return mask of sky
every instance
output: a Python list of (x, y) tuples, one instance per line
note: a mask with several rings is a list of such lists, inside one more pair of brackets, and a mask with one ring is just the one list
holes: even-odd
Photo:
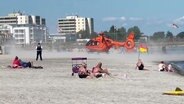
[[(151, 35), (155, 32), (162, 31), (166, 32), (169, 31), (175, 35), (180, 32), (184, 31), (184, 0), (0, 0), (0, 16), (5, 16), (13, 12), (20, 11), (26, 14), (33, 15), (38, 15), (46, 19), (48, 29), (50, 33), (57, 33), (57, 20), (62, 17), (62, 18), (71, 15), (77, 15), (83, 17), (89, 17), (94, 19), (94, 26), (95, 32), (101, 32), (109, 29), (113, 24), (117, 28), (124, 27), (127, 29), (134, 26), (138, 26), (143, 34), (147, 35)], [(174, 28), (173, 24), (177, 25), (180, 28)]]

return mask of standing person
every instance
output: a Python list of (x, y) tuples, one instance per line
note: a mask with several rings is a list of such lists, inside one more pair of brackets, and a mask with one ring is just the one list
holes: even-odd
[(37, 62), (38, 58), (39, 56), (41, 61), (42, 61), (42, 47), (40, 43), (38, 43), (36, 47), (37, 53), (36, 60)]
[(162, 47), (162, 51), (164, 54), (168, 53), (166, 51), (166, 46), (164, 46)]

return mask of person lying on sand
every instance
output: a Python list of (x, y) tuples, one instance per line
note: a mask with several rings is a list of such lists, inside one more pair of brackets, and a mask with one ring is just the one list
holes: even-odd
[(83, 62), (80, 66), (79, 64), (79, 70), (78, 74), (79, 78), (93, 78), (93, 76), (90, 70), (87, 70), (87, 64)]
[(94, 68), (93, 66), (92, 72), (94, 76), (98, 78), (99, 77), (105, 76), (106, 75), (110, 75), (109, 71), (107, 71), (109, 70), (105, 68), (104, 70), (102, 67), (102, 63), (100, 61)]
[(12, 63), (12, 68), (22, 68), (21, 63), (18, 57), (19, 56), (15, 56), (15, 57)]
[(19, 60), (21, 67), (25, 68), (29, 67), (30, 69), (32, 66), (33, 62), (29, 62), (31, 61), (27, 62), (23, 61), (20, 59)]
[(32, 68), (39, 69), (43, 69), (43, 67), (41, 66), (33, 66), (33, 62), (29, 62), (31, 61), (27, 62), (23, 61), (22, 60), (17, 57), (19, 56), (16, 56), (13, 61), (12, 64), (13, 65), (8, 65), (9, 68), (29, 68), (27, 67)]

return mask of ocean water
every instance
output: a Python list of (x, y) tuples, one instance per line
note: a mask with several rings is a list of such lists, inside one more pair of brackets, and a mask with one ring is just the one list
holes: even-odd
[[(184, 52), (184, 46), (167, 46), (166, 49), (166, 54), (183, 54)], [(156, 46), (158, 47), (150, 47), (149, 50), (150, 53), (163, 53), (162, 48), (161, 46)]]
[(168, 47), (166, 51), (168, 54), (183, 54), (184, 52), (184, 46), (174, 46), (172, 47)]
[(172, 66), (176, 72), (182, 75), (184, 75), (184, 61), (172, 61), (170, 62)]
[[(172, 65), (179, 74), (184, 75), (184, 59), (180, 59), (183, 61), (174, 61), (172, 63), (171, 61)], [(184, 53), (184, 46), (176, 46), (174, 47), (169, 47), (167, 51), (168, 51), (168, 54), (175, 54), (179, 55)], [(181, 56), (181, 58), (182, 58), (182, 57)]]
[(160, 54), (160, 57), (162, 57), (162, 54), (164, 58), (164, 55), (167, 55), (169, 60), (171, 57), (169, 56), (176, 56), (182, 58), (179, 60), (173, 60), (173, 62), (171, 58), (171, 61), (170, 61), (166, 63), (171, 63), (172, 66), (176, 71), (177, 72), (182, 75), (184, 75), (184, 59), (183, 55), (184, 51), (184, 46), (167, 46), (166, 48), (166, 52), (164, 52), (162, 51), (162, 47), (157, 46), (156, 48), (154, 47), (155, 48), (150, 48), (150, 53), (154, 53), (152, 54), (156, 53)]

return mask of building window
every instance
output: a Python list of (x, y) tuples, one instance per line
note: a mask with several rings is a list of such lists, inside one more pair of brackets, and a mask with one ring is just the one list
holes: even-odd
[(33, 34), (33, 30), (31, 28), (30, 33), (31, 34)]
[(19, 30), (19, 33), (24, 33), (24, 30)]
[(18, 30), (15, 30), (15, 33), (18, 33)]

